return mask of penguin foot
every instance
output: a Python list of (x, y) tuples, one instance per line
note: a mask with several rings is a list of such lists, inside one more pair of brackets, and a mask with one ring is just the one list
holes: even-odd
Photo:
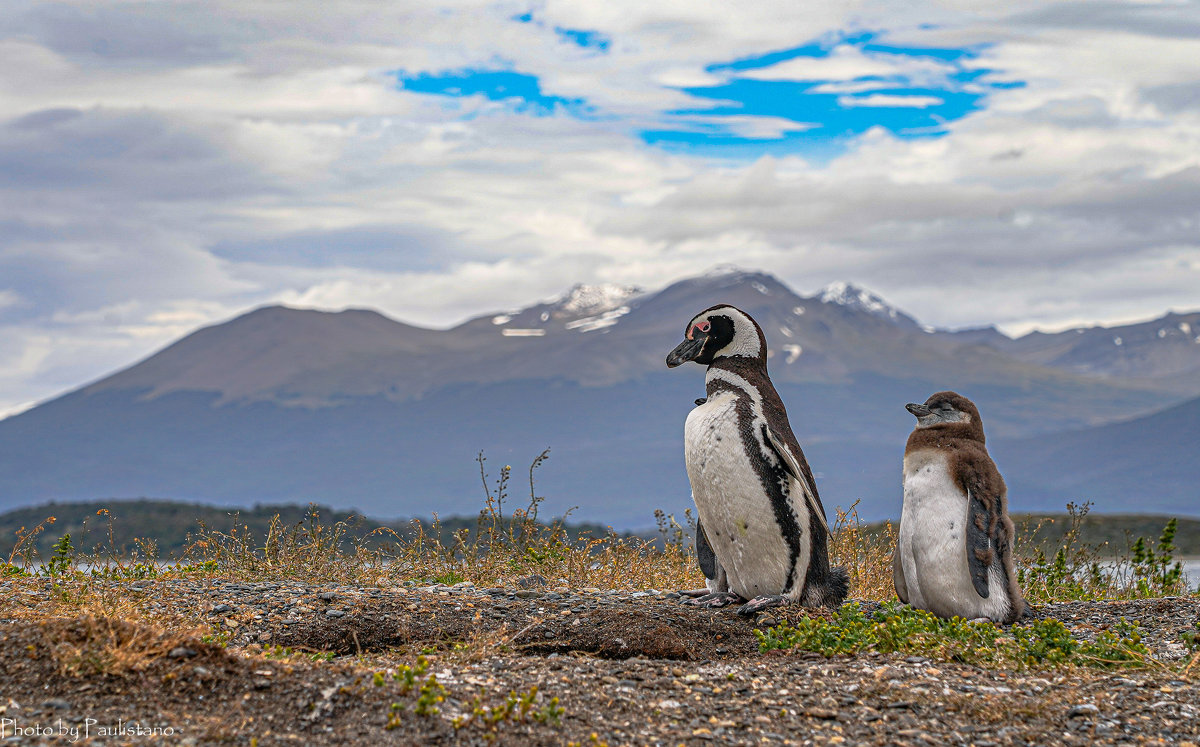
[(735, 603), (744, 602), (745, 600), (737, 594), (732, 592), (715, 592), (695, 599), (691, 599), (685, 602), (685, 604), (706, 608), (720, 608), (728, 606)]
[(737, 611), (739, 615), (746, 616), (750, 616), (767, 609), (782, 606), (786, 603), (784, 597), (779, 595), (765, 595), (754, 598), (740, 607)]
[(711, 593), (707, 587), (703, 587), (698, 589), (682, 590), (677, 590), (678, 594), (685, 597), (694, 598), (702, 597)]

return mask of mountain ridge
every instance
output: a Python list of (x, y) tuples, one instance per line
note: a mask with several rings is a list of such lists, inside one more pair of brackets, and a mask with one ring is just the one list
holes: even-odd
[[(0, 509), (29, 502), (157, 495), (175, 499), (242, 503), (312, 501), (389, 515), (471, 511), (478, 474), (470, 462), (479, 451), (518, 465), (550, 445), (554, 455), (543, 479), (559, 511), (578, 504), (584, 518), (644, 527), (648, 505), (679, 513), (689, 504), (680, 443), (683, 419), (704, 385), (700, 366), (667, 371), (663, 361), (693, 314), (716, 303), (734, 303), (761, 322), (770, 346), (769, 368), (830, 506), (859, 504), (867, 518), (894, 515), (899, 454), (912, 423), (902, 404), (950, 387), (979, 403), (996, 453), (1016, 464), (1040, 464), (1028, 454), (1040, 438), (1148, 416), (1188, 400), (1189, 391), (1165, 386), (1153, 372), (1123, 377), (1072, 370), (1083, 349), (1058, 344), (1038, 351), (1060, 365), (1028, 361), (995, 340), (930, 329), (868, 290), (842, 283), (803, 297), (770, 274), (728, 268), (649, 291), (627, 286), (574, 286), (564, 294), (519, 310), (476, 316), (448, 329), (417, 328), (367, 309), (330, 312), (269, 306), (196, 331), (129, 367), (0, 422)], [(1017, 478), (1024, 510), (1059, 510), (1068, 500), (1086, 500), (1089, 482), (1071, 483), (1072, 495)], [(1127, 333), (1139, 350), (1169, 349), (1173, 371), (1188, 369), (1175, 341), (1149, 328)], [(1171, 510), (1183, 492), (1162, 492), (1160, 509)]]

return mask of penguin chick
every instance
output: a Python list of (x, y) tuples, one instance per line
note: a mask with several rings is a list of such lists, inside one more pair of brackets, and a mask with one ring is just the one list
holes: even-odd
[(900, 600), (943, 617), (985, 618), (998, 622), (1013, 622), (1025, 611), (1025, 600), (1017, 582), (1013, 559), (1014, 526), (1007, 512), (1006, 485), (986, 448), (982, 421), (977, 408), (970, 400), (949, 390), (932, 395), (925, 403), (905, 405), (918, 421), (907, 442), (903, 465), (903, 505), (893, 569), (895, 587)]
[(666, 357), (668, 368), (692, 361), (707, 366), (706, 396), (688, 415), (685, 426), (685, 453), (687, 470), (699, 516), (696, 542), (698, 558), (710, 593), (688, 603), (712, 608), (744, 602), (738, 613), (749, 615), (767, 608), (797, 601), (806, 606), (839, 606), (848, 592), (848, 575), (843, 568), (830, 568), (828, 553), (829, 533), (823, 508), (808, 463), (790, 427), (784, 405), (768, 377), (766, 339), (759, 325), (746, 313), (730, 305), (716, 305), (693, 317), (685, 329), (685, 339)]

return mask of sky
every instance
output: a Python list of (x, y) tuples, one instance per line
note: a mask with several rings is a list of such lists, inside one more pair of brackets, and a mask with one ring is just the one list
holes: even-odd
[(1167, 311), (1200, 308), (1200, 5), (1190, 2), (708, 2), (703, 0), (401, 3), (236, 0), (47, 3), (6, 0), (0, 21), (0, 417), (127, 366), (191, 330), (271, 302), (328, 309), (370, 307), (407, 322), (440, 327), (557, 295), (576, 283), (620, 283), (655, 288), (727, 263), (769, 272), (806, 295), (836, 280), (866, 286), (924, 323), (953, 328), (995, 323), (1008, 333), (1152, 318)]

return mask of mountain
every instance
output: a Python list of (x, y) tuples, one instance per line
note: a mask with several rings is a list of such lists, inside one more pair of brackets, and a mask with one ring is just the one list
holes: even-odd
[[(580, 506), (576, 516), (625, 527), (646, 525), (655, 507), (680, 514), (691, 503), (682, 458), (682, 423), (704, 384), (699, 365), (668, 371), (663, 361), (693, 314), (716, 303), (733, 303), (757, 318), (768, 337), (771, 372), (815, 471), (827, 506), (859, 504), (860, 515), (872, 518), (898, 515), (898, 464), (912, 420), (902, 405), (950, 387), (977, 401), (997, 445), (1150, 415), (1185, 398), (1147, 370), (1119, 376), (1077, 370), (1059, 354), (1038, 359), (1018, 339), (932, 330), (865, 289), (838, 283), (805, 298), (768, 274), (723, 268), (656, 291), (620, 286), (576, 286), (558, 298), (507, 312), (484, 315), (447, 330), (415, 328), (367, 310), (324, 312), (270, 306), (195, 332), (128, 369), (0, 422), (0, 509), (38, 502), (148, 496), (216, 503), (317, 502), (384, 516), (472, 513), (483, 495), (475, 455), (484, 451), (493, 480), (505, 463), (521, 471), (543, 448), (552, 447), (552, 458), (536, 477), (550, 514)], [(1083, 495), (1031, 491), (1021, 510), (1055, 510)], [(1173, 510), (1174, 493), (1162, 493), (1163, 505), (1143, 509)]]
[(1136, 381), (1165, 391), (1192, 396), (1200, 395), (1200, 312), (1180, 313), (1172, 312), (1151, 321), (1107, 327), (1076, 328), (1056, 333), (1033, 332), (1013, 340), (991, 327), (952, 333), (962, 340), (968, 340), (991, 347), (1023, 361), (1064, 371), (1098, 378)]
[(1004, 462), (1010, 494), (1033, 495), (1057, 494), (1079, 496), (1100, 506), (1124, 505), (1132, 508), (1171, 505), (1193, 514), (1200, 512), (1200, 455), (1196, 448), (1200, 427), (1200, 397), (1148, 416), (1095, 428), (1009, 441), (993, 449), (996, 459)]

